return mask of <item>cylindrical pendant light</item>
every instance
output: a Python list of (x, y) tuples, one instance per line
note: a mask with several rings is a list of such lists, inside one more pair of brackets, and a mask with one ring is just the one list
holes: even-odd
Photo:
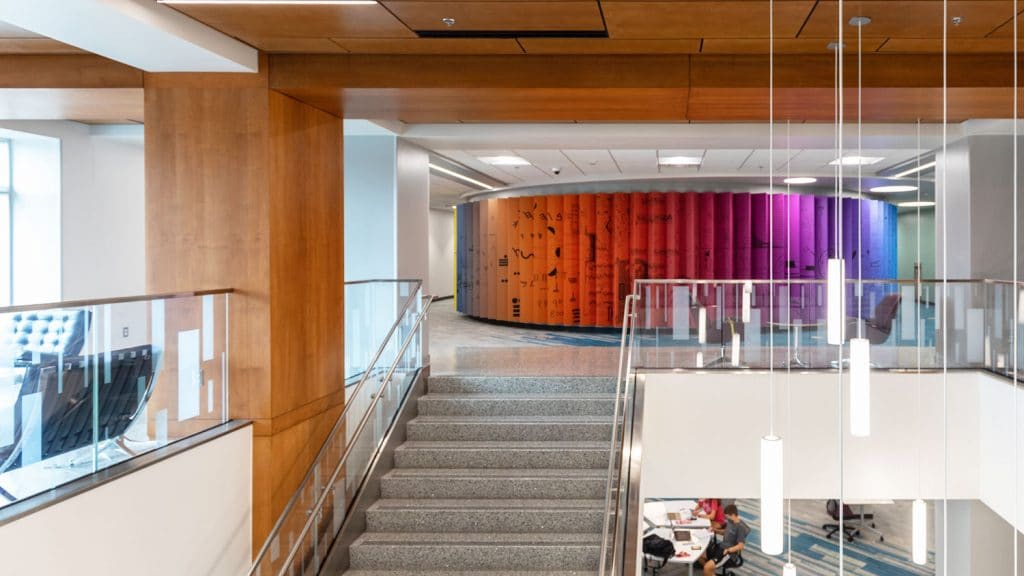
[(740, 364), (740, 334), (737, 332), (733, 332), (731, 340), (731, 365), (734, 367), (738, 367)]
[(852, 338), (850, 342), (850, 387), (850, 426), (851, 434), (856, 437), (866, 437), (870, 435), (870, 424), (871, 420), (870, 399), (871, 392), (870, 379), (870, 344), (868, 340), (863, 338)]
[(784, 522), (783, 465), (783, 440), (775, 436), (766, 436), (761, 438), (761, 476), (760, 481), (761, 495), (761, 551), (768, 555), (780, 555), (783, 551)]
[(706, 328), (707, 320), (707, 311), (706, 307), (701, 306), (698, 311), (698, 343), (703, 344), (707, 342), (707, 332)]
[(840, 258), (829, 258), (827, 264), (827, 292), (826, 296), (827, 304), (827, 342), (832, 345), (841, 345), (844, 340), (845, 325), (846, 321), (845, 312), (845, 261)]
[(742, 296), (742, 301), (741, 316), (742, 322), (747, 323), (751, 322), (751, 301), (753, 288), (751, 280), (743, 283)]
[(796, 576), (797, 573), (795, 565), (791, 563), (784, 564), (783, 572), (783, 576)]
[(926, 565), (927, 557), (927, 512), (926, 503), (921, 499), (917, 499), (913, 501), (912, 510), (912, 556), (913, 562), (919, 565)]

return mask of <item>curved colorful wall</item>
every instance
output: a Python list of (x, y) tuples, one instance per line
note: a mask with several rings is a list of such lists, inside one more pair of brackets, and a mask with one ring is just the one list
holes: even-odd
[[(789, 268), (791, 278), (824, 278), (827, 258), (835, 256), (836, 199), (827, 196), (716, 192), (617, 192), (485, 199), (456, 207), (457, 244), (456, 291), (458, 312), (501, 321), (558, 325), (593, 326), (620, 326), (624, 299), (635, 279), (768, 279), (770, 268), (775, 278), (784, 279)], [(897, 271), (897, 213), (895, 205), (875, 200), (842, 199), (842, 247), (849, 279), (856, 277), (858, 268), (857, 233), (860, 227), (864, 278), (895, 278)], [(769, 234), (769, 211), (773, 216), (774, 232)]]

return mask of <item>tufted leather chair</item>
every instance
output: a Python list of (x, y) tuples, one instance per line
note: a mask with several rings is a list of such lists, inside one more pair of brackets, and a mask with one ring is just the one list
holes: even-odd
[(3, 359), (12, 358), (16, 361), (31, 362), (36, 355), (60, 355), (70, 356), (78, 354), (83, 347), (88, 320), (88, 312), (81, 310), (57, 310), (53, 311), (23, 312), (9, 315), (0, 329), (0, 350), (4, 351)]

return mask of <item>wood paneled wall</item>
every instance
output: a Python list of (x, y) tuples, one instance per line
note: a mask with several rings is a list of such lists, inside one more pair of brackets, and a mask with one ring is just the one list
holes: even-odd
[[(594, 326), (621, 326), (624, 300), (636, 279), (745, 279), (824, 278), (827, 258), (836, 255), (835, 224), (836, 198), (812, 195), (731, 193), (727, 192), (619, 192), (489, 199), (457, 206), (457, 305), (459, 312), (494, 320), (534, 324)], [(896, 206), (879, 200), (842, 199), (843, 240), (840, 247), (847, 266), (847, 276), (881, 279), (895, 278), (897, 271)]]
[(146, 122), (147, 289), (154, 292), (226, 287), (236, 288), (230, 303), (230, 392), (232, 417), (254, 420), (254, 542), (260, 543), (298, 484), (343, 405), (343, 229), (342, 120), (269, 89), (266, 72), (256, 75), (147, 74), (145, 78)]

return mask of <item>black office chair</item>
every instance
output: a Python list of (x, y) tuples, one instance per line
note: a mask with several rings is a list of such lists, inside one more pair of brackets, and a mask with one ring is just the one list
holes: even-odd
[(54, 359), (33, 367), (35, 376), (26, 378), (22, 387), (22, 395), (41, 393), (41, 416), (37, 422), (24, 423), (19, 427), (13, 448), (0, 464), (0, 473), (20, 467), (23, 463), (26, 437), (31, 436), (29, 427), (38, 427), (40, 443), (38, 458), (43, 460), (87, 446), (93, 442), (93, 391), (98, 390), (96, 400), (97, 408), (98, 440), (108, 446), (119, 445), (124, 434), (142, 412), (152, 393), (154, 378), (154, 368), (151, 345), (111, 351), (109, 378), (104, 354), (66, 358), (59, 365)]
[(721, 567), (715, 570), (722, 570), (716, 573), (720, 576), (737, 576), (733, 569), (742, 567), (745, 564), (742, 556), (742, 552), (737, 552), (737, 553), (729, 555), (730, 561)]
[(847, 339), (858, 337), (860, 327), (863, 326), (863, 336), (873, 345), (883, 344), (891, 334), (893, 323), (901, 302), (901, 294), (895, 293), (886, 296), (876, 305), (872, 317), (865, 319), (853, 317), (847, 317), (846, 335)]
[[(856, 514), (849, 506), (844, 504), (842, 507), (842, 529), (847, 540), (851, 543), (860, 533), (859, 523), (863, 520), (873, 520), (873, 514)], [(826, 501), (826, 511), (835, 522), (823, 524), (822, 528), (828, 531), (825, 538), (830, 538), (840, 530), (840, 511), (839, 500), (831, 499)]]

